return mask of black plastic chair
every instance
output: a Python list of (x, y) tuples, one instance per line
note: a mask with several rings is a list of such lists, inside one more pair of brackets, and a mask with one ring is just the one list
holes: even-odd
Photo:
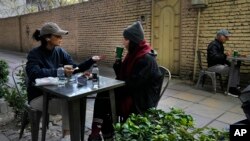
[[(28, 101), (26, 101), (25, 104), (25, 109), (23, 112), (21, 124), (21, 129), (19, 135), (19, 139), (21, 139), (25, 128), (30, 122), (31, 126), (31, 133), (32, 141), (36, 141), (38, 140), (39, 130), (39, 125), (42, 113), (42, 112), (32, 108), (30, 106), (28, 103)], [(28, 80), (28, 78), (25, 69), (26, 64), (22, 64), (20, 65), (19, 65), (12, 70), (12, 77), (17, 91), (20, 96), (23, 95), (21, 88), (18, 84), (19, 82), (20, 84), (20, 78), (21, 76), (18, 77), (16, 76), (19, 72), (19, 74), (23, 72), (24, 77), (26, 86), (27, 86)]]
[(171, 79), (171, 72), (169, 71), (170, 70), (162, 66), (159, 67), (159, 68), (164, 78), (163, 79), (161, 86), (160, 97), (156, 105), (156, 107), (157, 107), (160, 100), (168, 86)]
[(199, 77), (197, 81), (196, 86), (198, 88), (200, 84), (200, 81), (202, 81), (202, 87), (203, 87), (205, 82), (206, 76), (209, 76), (211, 79), (214, 91), (215, 94), (216, 92), (217, 84), (216, 80), (218, 75), (220, 83), (222, 91), (223, 91), (224, 87), (223, 89), (222, 75), (215, 72), (209, 71), (207, 69), (203, 68), (202, 63), (202, 54), (206, 59), (206, 54), (203, 52), (199, 50), (197, 52), (198, 62), (200, 70)]

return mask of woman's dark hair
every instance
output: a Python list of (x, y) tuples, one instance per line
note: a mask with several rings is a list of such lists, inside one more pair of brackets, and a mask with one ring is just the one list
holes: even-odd
[(47, 43), (46, 38), (50, 38), (51, 36), (51, 34), (43, 35), (45, 36), (40, 36), (40, 29), (36, 29), (32, 36), (33, 39), (37, 41), (41, 41), (41, 46), (47, 46)]
[(130, 43), (129, 41), (128, 53), (133, 53), (139, 45), (139, 44), (134, 42), (130, 40), (129, 39)]
[(41, 39), (40, 34), (40, 30), (38, 29), (36, 29), (32, 36), (32, 38), (36, 40), (36, 41), (40, 41)]

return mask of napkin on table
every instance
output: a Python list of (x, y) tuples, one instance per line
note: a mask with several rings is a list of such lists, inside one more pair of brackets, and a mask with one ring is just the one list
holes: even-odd
[(50, 85), (58, 85), (58, 78), (56, 77), (45, 77), (43, 78), (39, 78), (35, 79), (35, 84), (36, 82), (35, 86), (39, 86)]

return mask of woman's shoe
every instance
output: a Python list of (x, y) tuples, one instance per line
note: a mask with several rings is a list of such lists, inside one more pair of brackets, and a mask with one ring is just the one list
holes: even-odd
[(235, 87), (230, 87), (229, 90), (228, 95), (235, 97), (238, 97), (241, 93), (241, 91)]

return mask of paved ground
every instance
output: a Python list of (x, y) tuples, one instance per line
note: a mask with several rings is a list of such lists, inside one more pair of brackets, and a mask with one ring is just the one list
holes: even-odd
[[(183, 109), (186, 113), (190, 114), (195, 118), (197, 127), (205, 127), (203, 126), (213, 127), (219, 129), (228, 129), (229, 125), (245, 118), (245, 116), (241, 108), (241, 103), (238, 98), (227, 96), (221, 93), (214, 94), (210, 86), (203, 86), (206, 88), (199, 89), (195, 89), (193, 85), (190, 81), (185, 80), (181, 80), (177, 78), (173, 78), (170, 83), (169, 88), (165, 91), (164, 95), (160, 101), (158, 107), (159, 108), (165, 111), (168, 111), (170, 107), (175, 107)], [(11, 117), (8, 122), (0, 124), (0, 141), (11, 141), (18, 140), (18, 128), (14, 126)], [(10, 70), (19, 64), (26, 61), (26, 54), (1, 50), (0, 51), (0, 59), (4, 59), (8, 62), (10, 66)], [(47, 141), (56, 141), (60, 139), (61, 133), (60, 124), (61, 126), (61, 120), (60, 116), (54, 116), (50, 118), (51, 122), (50, 123), (49, 130), (47, 133)], [(86, 130), (85, 136), (89, 135), (90, 124), (92, 120), (92, 116), (93, 106), (94, 100), (88, 100), (87, 105)], [(106, 66), (100, 66), (100, 73), (105, 76), (114, 77), (113, 72), (111, 68)], [(24, 136), (21, 140), (25, 141), (30, 139), (30, 135), (29, 130), (26, 130)], [(12, 81), (9, 82), (12, 83)]]

